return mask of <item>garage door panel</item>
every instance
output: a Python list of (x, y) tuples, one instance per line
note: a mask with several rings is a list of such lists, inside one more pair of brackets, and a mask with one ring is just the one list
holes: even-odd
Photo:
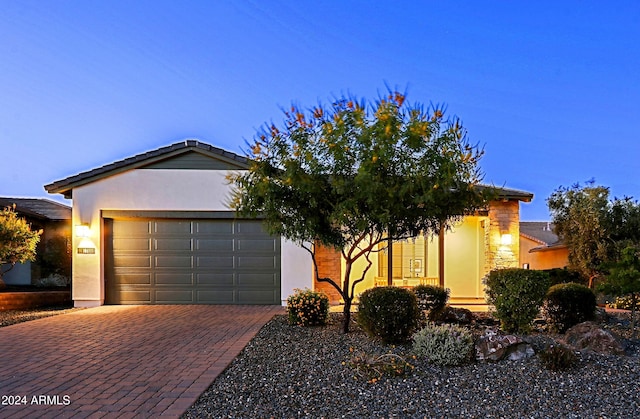
[(154, 246), (155, 250), (164, 251), (192, 251), (192, 239), (179, 239), (175, 238), (173, 239), (161, 238), (158, 239), (154, 239)]
[(238, 303), (243, 304), (273, 304), (273, 300), (279, 300), (279, 295), (276, 296), (274, 293), (265, 292), (264, 290), (239, 290), (238, 295)]
[(151, 250), (151, 239), (145, 238), (123, 238), (119, 239), (113, 239), (113, 249), (115, 252), (122, 251), (144, 251), (146, 252)]
[(197, 256), (197, 267), (200, 268), (210, 269), (211, 268), (230, 269), (234, 269), (234, 259), (232, 256), (224, 257), (209, 257)]
[(193, 291), (189, 290), (155, 290), (155, 303), (164, 304), (169, 304), (192, 303), (193, 301)]
[(197, 221), (195, 224), (196, 235), (212, 234), (216, 234), (229, 235), (233, 234), (233, 225), (231, 222), (224, 220), (225, 221), (220, 220), (218, 221)]
[(114, 261), (114, 265), (120, 268), (151, 268), (152, 264), (151, 257), (149, 256), (138, 256), (134, 255), (130, 256), (117, 254), (113, 256)]
[(271, 270), (277, 267), (276, 262), (274, 257), (264, 256), (261, 257), (257, 256), (242, 256), (237, 258), (237, 267), (240, 269), (267, 269)]
[(235, 241), (237, 245), (237, 250), (256, 253), (261, 252), (268, 252), (272, 253), (277, 250), (276, 242), (272, 239), (239, 239)]
[(152, 302), (151, 297), (151, 292), (148, 290), (125, 290), (120, 291), (120, 303), (129, 304), (147, 304)]
[(254, 273), (240, 273), (237, 275), (238, 285), (243, 286), (250, 286), (254, 287), (256, 286), (266, 288), (271, 288), (277, 284), (278, 280), (277, 276), (272, 274)]
[(241, 234), (255, 234), (264, 235), (264, 229), (262, 223), (248, 220), (238, 220), (235, 225), (236, 227), (235, 232)]
[(151, 273), (144, 273), (134, 274), (136, 273), (118, 274), (117, 271), (114, 277), (115, 284), (128, 285), (151, 285)]
[(237, 297), (235, 291), (226, 289), (219, 290), (197, 290), (197, 302), (200, 303), (227, 304), (231, 302), (237, 302)]
[(280, 238), (270, 236), (263, 231), (261, 222), (250, 220), (220, 219), (216, 220), (189, 219), (170, 219), (136, 220), (128, 218), (120, 220), (105, 220), (109, 239), (105, 247), (107, 276), (107, 302), (121, 304), (280, 304)]
[(176, 235), (180, 236), (191, 235), (192, 231), (192, 223), (189, 221), (183, 221), (177, 222), (172, 220), (170, 221), (156, 221), (154, 225), (154, 233), (157, 235), (165, 235), (167, 236)]
[(196, 284), (206, 286), (206, 285), (225, 286), (231, 286), (235, 285), (235, 275), (232, 273), (207, 273), (205, 274), (197, 274), (196, 280)]
[(168, 255), (166, 256), (155, 256), (155, 267), (160, 268), (192, 268), (192, 256), (180, 256)]
[(155, 285), (193, 285), (193, 277), (191, 273), (157, 273), (155, 276)]
[(232, 252), (234, 249), (234, 244), (233, 240), (227, 239), (196, 239), (196, 250), (203, 252)]
[(149, 221), (128, 221), (125, 223), (113, 223), (113, 237), (123, 237), (140, 236), (147, 237), (151, 232), (151, 226)]

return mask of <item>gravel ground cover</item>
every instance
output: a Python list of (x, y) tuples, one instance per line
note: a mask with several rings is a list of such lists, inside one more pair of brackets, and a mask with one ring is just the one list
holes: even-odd
[(71, 312), (81, 310), (81, 308), (71, 308), (67, 306), (62, 307), (50, 307), (22, 310), (14, 310), (0, 311), (0, 327), (3, 327), (19, 323), (38, 319)]
[[(537, 356), (521, 361), (503, 361), (496, 363), (477, 362), (458, 367), (440, 367), (412, 359), (409, 346), (390, 347), (371, 341), (354, 323), (351, 334), (341, 334), (341, 315), (333, 314), (327, 327), (306, 328), (288, 325), (285, 316), (277, 316), (265, 326), (183, 417), (188, 418), (214, 417), (219, 418), (635, 418), (640, 417), (640, 361), (638, 341), (628, 342), (627, 356), (610, 356), (592, 353), (580, 353), (578, 367), (566, 372), (553, 372), (543, 368)], [(351, 363), (355, 354), (375, 354), (395, 353), (406, 358), (415, 368), (403, 376), (383, 378), (373, 384), (359, 377)], [(625, 337), (630, 336), (628, 319), (623, 316), (607, 320), (605, 327)], [(537, 333), (525, 338), (539, 351), (555, 336)]]

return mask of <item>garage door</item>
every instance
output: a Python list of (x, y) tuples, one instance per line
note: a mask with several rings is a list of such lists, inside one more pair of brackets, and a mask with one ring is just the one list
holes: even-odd
[(148, 220), (130, 219), (107, 219), (105, 223), (107, 237), (105, 245), (106, 261), (106, 302), (113, 304), (280, 304), (280, 238), (270, 236), (263, 230), (261, 222), (253, 220), (209, 219), (152, 219)]

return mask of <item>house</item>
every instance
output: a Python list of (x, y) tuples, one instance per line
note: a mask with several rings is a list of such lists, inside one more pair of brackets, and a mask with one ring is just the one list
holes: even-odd
[[(296, 288), (322, 288), (327, 284), (314, 282), (311, 256), (303, 248), (283, 238), (270, 236), (263, 230), (260, 220), (238, 219), (228, 205), (232, 187), (226, 179), (229, 173), (247, 169), (248, 163), (245, 157), (190, 139), (90, 170), (44, 186), (48, 192), (61, 194), (73, 200), (73, 299), (76, 306), (93, 306), (108, 304), (283, 304)], [(501, 266), (517, 266), (519, 241), (511, 239), (519, 236), (519, 203), (531, 201), (533, 194), (500, 188), (500, 197), (484, 211), (468, 217), (443, 238), (446, 260), (444, 284), (457, 296), (483, 300), (484, 293), (481, 278), (491, 269)], [(438, 238), (422, 237), (412, 241), (394, 244), (392, 251), (393, 281), (408, 285), (433, 278), (438, 270)], [(326, 249), (318, 249), (318, 259), (321, 271), (341, 272), (340, 256)], [(372, 274), (359, 289), (375, 286), (386, 270), (385, 259), (381, 256)]]
[(519, 238), (520, 244), (520, 266), (532, 269), (542, 270), (556, 268), (565, 268), (568, 264), (568, 247), (560, 241), (558, 237), (553, 231), (553, 224), (548, 222), (520, 222), (520, 234)]
[[(70, 264), (71, 230), (71, 208), (66, 205), (46, 199), (38, 198), (26, 198), (0, 197), (0, 207), (3, 208), (15, 205), (15, 212), (26, 220), (31, 226), (32, 230), (43, 230), (37, 249), (37, 259), (35, 263), (29, 262), (22, 264), (17, 264), (3, 276), (4, 282), (9, 285), (31, 285), (33, 281), (47, 276), (54, 271), (63, 274), (70, 275)], [(45, 253), (49, 254), (59, 249), (60, 256), (55, 260), (42, 257)]]

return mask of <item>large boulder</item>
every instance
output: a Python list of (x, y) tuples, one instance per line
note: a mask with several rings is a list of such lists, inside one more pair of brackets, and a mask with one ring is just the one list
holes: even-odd
[(624, 350), (620, 341), (608, 331), (601, 328), (594, 322), (584, 322), (570, 328), (565, 334), (564, 339), (565, 343), (578, 351), (591, 351), (604, 354), (617, 355), (623, 354)]
[(439, 318), (442, 322), (448, 323), (463, 324), (471, 324), (474, 319), (473, 313), (469, 310), (464, 308), (458, 308), (447, 306), (440, 315)]
[(481, 337), (477, 341), (475, 345), (476, 353), (476, 358), (479, 360), (491, 361), (508, 360), (519, 360), (531, 357), (536, 355), (531, 345), (523, 341), (520, 337), (513, 335), (501, 335), (488, 328)]

